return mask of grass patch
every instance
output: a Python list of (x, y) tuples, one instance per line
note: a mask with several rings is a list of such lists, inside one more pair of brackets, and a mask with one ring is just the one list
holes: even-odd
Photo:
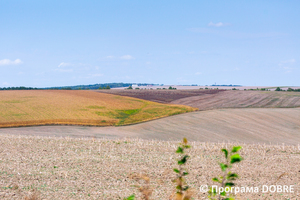
[(4, 103), (22, 103), (22, 101), (18, 100), (11, 100), (7, 101), (1, 101)]
[(106, 107), (104, 106), (100, 106), (95, 105), (91, 106), (87, 106), (87, 108), (92, 109), (104, 109)]
[(120, 125), (124, 124), (124, 121), (131, 116), (136, 114), (141, 110), (139, 109), (131, 109), (129, 110), (119, 110), (117, 111), (117, 115), (115, 117), (120, 120), (118, 124), (116, 125)]

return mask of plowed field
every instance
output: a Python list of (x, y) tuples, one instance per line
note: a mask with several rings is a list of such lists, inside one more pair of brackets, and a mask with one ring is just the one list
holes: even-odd
[(101, 90), (97, 92), (100, 92), (114, 94), (139, 98), (142, 99), (159, 102), (186, 105), (193, 107), (199, 108), (199, 110), (206, 110), (224, 108), (287, 108), (300, 107), (300, 93), (294, 92), (286, 92), (264, 91), (253, 91), (213, 90), (123, 90), (117, 89), (115, 90)]
[(170, 103), (173, 101), (194, 96), (211, 95), (220, 93), (226, 91), (224, 90), (135, 90), (119, 89), (115, 89), (113, 90), (94, 90), (97, 92), (106, 93), (124, 96), (128, 96), (146, 100), (163, 103)]
[(107, 138), (139, 138), (151, 140), (153, 139), (162, 140), (179, 140), (186, 137), (193, 141), (212, 142), (229, 142), (271, 144), (300, 144), (300, 108), (244, 108), (242, 109), (234, 109), (212, 110), (197, 112), (193, 112), (169, 117), (129, 126), (111, 127), (90, 127), (68, 126), (50, 126), (28, 127), (4, 129), (0, 129), (0, 134), (23, 135), (52, 136), (84, 137)]

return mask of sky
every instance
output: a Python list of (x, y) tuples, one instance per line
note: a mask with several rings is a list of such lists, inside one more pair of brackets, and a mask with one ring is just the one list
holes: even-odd
[(183, 85), (196, 84), (201, 85), (222, 84), (231, 84), (249, 86), (300, 86), (300, 1), (296, 0), (278, 1), (279, 0), (225, 1), (180, 1), (176, 0), (164, 1), (143, 1), (137, 0), (111, 1), (41, 0), (0, 0), (0, 87), (24, 86), (29, 87), (48, 87), (117, 82), (132, 83), (153, 83), (169, 85)]

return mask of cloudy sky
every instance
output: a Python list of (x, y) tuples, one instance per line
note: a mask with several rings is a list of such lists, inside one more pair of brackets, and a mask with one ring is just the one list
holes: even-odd
[(114, 82), (139, 82), (169, 84), (198, 84), (202, 85), (221, 84), (261, 85), (268, 86), (300, 86), (300, 1), (295, 0), (285, 1), (268, 0), (236, 1), (177, 1), (173, 0), (167, 1), (92, 1), (20, 0), (0, 0), (0, 87), (21, 86), (43, 87)]

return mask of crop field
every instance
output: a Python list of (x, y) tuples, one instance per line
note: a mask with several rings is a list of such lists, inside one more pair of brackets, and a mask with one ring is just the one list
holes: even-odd
[(106, 127), (91, 127), (69, 126), (48, 126), (24, 127), (4, 129), (0, 129), (0, 134), (21, 135), (51, 136), (64, 137), (72, 137), (109, 138), (113, 139), (128, 138), (138, 138), (150, 140), (154, 139), (167, 141), (174, 140), (179, 140), (183, 137), (188, 137), (191, 141), (214, 142), (234, 142), (256, 144), (284, 144), (296, 145), (300, 143), (300, 108), (239, 108), (235, 109), (220, 109), (187, 113), (168, 117), (128, 126)]
[(194, 96), (192, 97), (179, 99), (171, 102), (171, 103), (178, 104), (187, 105), (199, 108), (199, 110), (206, 110), (222, 108), (291, 108), (300, 107), (300, 94), (296, 92), (287, 92), (265, 91), (225, 91), (225, 92), (214, 94), (216, 95), (210, 95)]
[(243, 91), (209, 90), (119, 90), (115, 90), (105, 91), (101, 90), (101, 92), (133, 97), (143, 99), (159, 102), (186, 105), (198, 108), (200, 110), (206, 110), (224, 108), (287, 108), (300, 107), (300, 94), (295, 92), (286, 92), (264, 91)]
[[(168, 199), (176, 189), (172, 181), (175, 177), (174, 169), (178, 157), (175, 153), (179, 141), (154, 141), (135, 139), (109, 140), (108, 139), (56, 138), (2, 135), (0, 139), (0, 199), (23, 199), (33, 194), (38, 195), (39, 199), (104, 199), (108, 200), (121, 199), (135, 193), (139, 200), (141, 196), (135, 185), (139, 185), (144, 183), (133, 178), (137, 174), (142, 173), (150, 177), (150, 186), (153, 191), (151, 199)], [(243, 148), (240, 155), (245, 159), (231, 170), (239, 174), (239, 178), (236, 185), (242, 187), (251, 186), (260, 188), (264, 185), (294, 185), (294, 193), (272, 193), (268, 192), (248, 193), (237, 194), (237, 199), (296, 199), (300, 194), (299, 186), (300, 172), (300, 146), (246, 144), (239, 143)], [(200, 185), (213, 185), (211, 179), (221, 173), (218, 163), (222, 161), (223, 155), (219, 149), (228, 148), (234, 144), (226, 143), (214, 143), (190, 142), (192, 148), (187, 152), (191, 157), (187, 163), (188, 176), (186, 181), (192, 189), (194, 199), (207, 199), (207, 194), (199, 192)]]
[[(174, 170), (178, 156), (175, 152), (179, 141), (184, 137), (188, 138), (192, 147), (187, 153), (191, 156), (187, 164), (187, 183), (191, 188), (194, 199), (207, 199), (207, 193), (199, 191), (200, 185), (213, 185), (212, 178), (222, 173), (219, 164), (223, 158), (221, 149), (237, 145), (242, 145), (241, 156), (245, 159), (231, 170), (239, 174), (239, 178), (236, 182), (238, 187), (258, 187), (261, 191), (263, 185), (293, 185), (295, 193), (261, 193), (238, 193), (235, 199), (296, 199), (300, 194), (300, 135), (300, 97), (298, 93), (279, 92), (200, 90), (195, 91), (157, 90), (126, 90), (100, 92), (90, 91), (44, 90), (42, 91), (0, 91), (0, 127), (17, 127), (0, 129), (0, 199), (54, 199), (100, 199), (111, 200), (120, 199), (135, 194), (138, 200), (142, 198), (137, 186), (145, 186), (144, 182), (136, 178), (142, 174), (150, 178), (151, 199), (168, 199), (175, 193), (175, 186), (172, 181), (176, 176)], [(69, 125), (93, 125), (106, 127), (72, 126), (60, 126), (64, 124)], [(44, 125), (59, 125), (55, 126), (18, 127), (19, 126)], [(118, 126), (118, 125), (134, 124), (129, 126)], [(199, 109), (201, 112), (190, 112)], [(121, 91), (121, 96), (117, 95)]]
[(41, 90), (39, 91), (0, 91), (0, 127), (10, 127), (53, 124), (82, 125), (95, 125), (99, 126), (118, 125), (132, 124), (177, 114), (197, 110), (188, 106), (176, 105), (168, 105), (127, 97), (118, 96), (109, 94), (98, 93), (90, 91), (46, 90)]
[(95, 90), (96, 92), (113, 94), (117, 95), (134, 97), (137, 98), (156, 102), (165, 103), (170, 103), (173, 101), (194, 96), (199, 96), (207, 94), (210, 95), (216, 94), (222, 92), (226, 91), (224, 90), (136, 90), (118, 89), (114, 89), (112, 90)]

